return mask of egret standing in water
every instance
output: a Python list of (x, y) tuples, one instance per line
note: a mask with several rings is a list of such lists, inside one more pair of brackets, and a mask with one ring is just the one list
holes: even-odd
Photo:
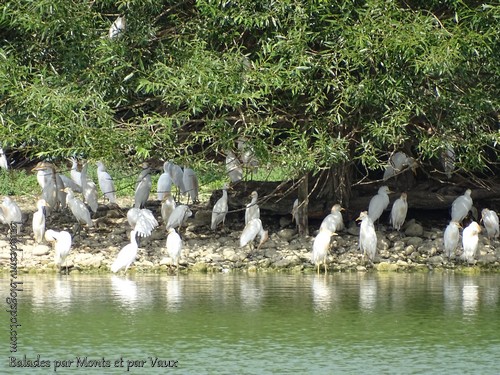
[(367, 211), (363, 211), (357, 219), (357, 221), (361, 220), (361, 225), (360, 229), (359, 242), (360, 249), (363, 253), (372, 263), (375, 257), (377, 249), (377, 237), (373, 221), (369, 216)]
[(260, 219), (252, 219), (246, 224), (240, 237), (240, 247), (242, 248), (249, 244), (252, 249), (253, 241), (259, 236), (259, 244), (256, 250), (259, 250), (262, 245), (267, 241), (268, 237), (268, 231), (264, 230), (262, 223)]
[(215, 231), (217, 227), (221, 222), (223, 226), (224, 224), (226, 215), (228, 211), (228, 196), (227, 192), (228, 186), (226, 183), (223, 187), (223, 196), (218, 200), (214, 206), (212, 211), (211, 224), (211, 229)]
[(449, 260), (453, 254), (454, 254), (459, 242), (460, 236), (459, 230), (461, 227), (459, 223), (451, 221), (448, 225), (444, 233), (444, 252), (446, 256)]
[(251, 220), (255, 218), (260, 218), (260, 209), (258, 204), (257, 203), (258, 198), (258, 194), (256, 191), (252, 191), (251, 196), (250, 194), (251, 199), (250, 203), (246, 205), (245, 216), (245, 225)]
[(179, 269), (179, 262), (182, 250), (182, 240), (178, 233), (176, 232), (174, 228), (169, 228), (166, 243), (167, 252), (175, 265), (177, 270)]
[[(49, 229), (45, 233), (45, 238), (47, 242), (54, 243), (55, 256), (54, 260), (56, 265), (58, 265), (60, 270), (65, 262), (68, 255), (71, 249), (72, 241), (71, 234), (66, 231), (57, 231)], [(68, 272), (67, 265), (66, 266), (66, 273)]]
[(368, 211), (368, 215), (373, 222), (375, 222), (379, 219), (383, 212), (389, 205), (389, 198), (388, 194), (391, 192), (387, 186), (383, 186), (378, 189), (377, 194), (371, 198), (369, 205)]
[(487, 208), (486, 208), (482, 210), (482, 220), (486, 229), (488, 236), (489, 239), (497, 239), (500, 233), (499, 224), (499, 218), (496, 212)]
[(327, 264), (326, 260), (330, 246), (331, 237), (338, 234), (331, 231), (325, 227), (320, 227), (320, 230), (314, 240), (312, 249), (311, 260), (313, 264), (317, 265), (317, 269), (318, 275), (320, 272), (320, 266), (322, 262), (324, 265), (325, 275), (327, 272)]
[(36, 244), (39, 244), (44, 240), (46, 220), (45, 211), (46, 203), (44, 199), (37, 200), (37, 211), (33, 213), (32, 223), (34, 238)]
[(408, 209), (407, 195), (404, 191), (400, 197), (394, 203), (391, 210), (391, 217), (390, 221), (395, 229), (399, 232), (405, 221)]
[(473, 203), (471, 196), (471, 190), (467, 189), (464, 194), (458, 197), (453, 201), (451, 209), (451, 220), (456, 222), (461, 223), (463, 219), (467, 216), (468, 212), (471, 210)]
[(464, 229), (462, 235), (462, 239), (463, 251), (462, 258), (469, 263), (473, 262), (478, 248), (479, 238), (478, 236), (481, 231), (481, 228), (477, 222), (473, 221), (471, 224)]
[(123, 247), (117, 255), (115, 260), (111, 266), (111, 270), (114, 274), (123, 268), (125, 269), (124, 273), (126, 273), (128, 269), (135, 260), (137, 256), (138, 249), (138, 245), (136, 239), (136, 232), (131, 230), (130, 235), (130, 243)]
[(341, 211), (345, 210), (343, 209), (340, 204), (334, 204), (331, 209), (331, 213), (324, 218), (320, 226), (320, 231), (324, 228), (331, 232), (335, 233), (344, 229), (344, 224), (342, 215)]
[(109, 174), (106, 170), (104, 165), (101, 161), (97, 161), (97, 170), (98, 180), (99, 186), (104, 197), (108, 199), (111, 204), (116, 204), (116, 191), (113, 180)]

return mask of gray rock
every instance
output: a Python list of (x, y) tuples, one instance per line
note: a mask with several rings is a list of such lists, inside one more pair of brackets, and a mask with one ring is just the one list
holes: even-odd
[(406, 236), (413, 237), (419, 237), (423, 236), (424, 231), (423, 227), (419, 223), (413, 222), (411, 223), (409, 223), (405, 231)]

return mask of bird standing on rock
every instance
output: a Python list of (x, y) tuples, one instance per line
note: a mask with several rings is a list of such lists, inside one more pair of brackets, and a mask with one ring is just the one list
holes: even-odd
[(12, 224), (15, 223), (17, 228), (16, 232), (19, 236), (21, 230), (22, 222), (22, 212), (20, 208), (16, 202), (9, 197), (5, 196), (1, 205), (2, 217), (2, 222), (9, 225), (9, 231)]
[(392, 207), (391, 213), (391, 217), (390, 221), (395, 229), (399, 231), (403, 225), (405, 221), (408, 209), (407, 195), (404, 191), (400, 197), (394, 203)]
[(179, 260), (181, 255), (182, 249), (182, 240), (178, 233), (176, 232), (174, 228), (169, 228), (167, 237), (166, 244), (167, 251), (174, 264), (176, 265), (177, 271), (179, 267)]
[(447, 227), (444, 233), (444, 252), (446, 256), (449, 260), (454, 253), (458, 245), (460, 237), (459, 230), (461, 227), (459, 223), (451, 221)]
[(451, 209), (451, 220), (456, 222), (461, 223), (463, 219), (467, 216), (468, 212), (471, 210), (473, 203), (471, 196), (471, 190), (467, 189), (464, 194), (458, 197), (453, 201)]
[(163, 197), (161, 205), (161, 216), (163, 221), (166, 226), (172, 213), (175, 209), (176, 208), (176, 204), (174, 199), (170, 192), (164, 192)]
[(34, 238), (36, 244), (39, 244), (44, 240), (46, 220), (45, 211), (46, 203), (44, 199), (37, 200), (37, 211), (33, 213), (32, 223)]
[(149, 197), (150, 191), (152, 186), (151, 175), (150, 176), (151, 169), (147, 163), (142, 163), (142, 170), (138, 177), (134, 197), (134, 208), (144, 208)]
[(101, 161), (97, 161), (97, 170), (98, 180), (99, 186), (104, 197), (108, 199), (110, 203), (116, 204), (116, 191), (113, 180), (109, 174), (106, 170), (104, 165)]
[(486, 208), (482, 210), (482, 220), (486, 229), (488, 236), (488, 238), (493, 239), (498, 238), (499, 234), (500, 234), (499, 223), (499, 218), (496, 212), (487, 208)]
[(462, 257), (466, 262), (471, 263), (473, 262), (478, 248), (479, 239), (478, 236), (481, 231), (481, 228), (477, 222), (473, 221), (472, 223), (463, 230), (462, 237), (463, 252)]
[(378, 189), (378, 193), (371, 198), (369, 205), (368, 211), (368, 215), (373, 222), (375, 222), (379, 219), (383, 212), (389, 205), (389, 198), (388, 194), (391, 192), (387, 186), (383, 186)]
[(317, 265), (317, 269), (318, 275), (320, 272), (320, 266), (322, 262), (324, 266), (325, 274), (327, 273), (327, 267), (326, 260), (330, 246), (331, 237), (338, 234), (331, 231), (325, 227), (320, 227), (319, 233), (317, 235), (314, 240), (313, 245), (311, 256), (311, 262)]
[(164, 162), (163, 167), (164, 172), (161, 174), (158, 180), (157, 185), (157, 200), (158, 200), (162, 201), (166, 193), (171, 193), (171, 189), (173, 181), (168, 171), (169, 162)]
[(221, 223), (224, 225), (226, 215), (228, 211), (228, 193), (227, 195), (228, 186), (226, 183), (223, 187), (223, 196), (218, 200), (214, 206), (212, 211), (211, 226), (211, 230), (216, 230), (217, 226)]
[[(71, 234), (66, 231), (57, 231), (49, 229), (45, 233), (45, 238), (47, 242), (54, 243), (55, 257), (55, 264), (59, 266), (59, 270), (64, 263), (71, 249), (72, 241)], [(67, 266), (66, 271), (67, 273)]]
[(259, 239), (259, 246), (258, 244), (257, 250), (267, 241), (268, 237), (268, 231), (263, 229), (262, 221), (256, 218), (249, 221), (244, 228), (242, 233), (240, 237), (240, 247), (242, 248), (249, 244), (252, 247), (253, 242), (258, 235)]
[(343, 209), (340, 204), (334, 204), (331, 209), (331, 213), (324, 218), (320, 226), (320, 231), (324, 228), (330, 231), (335, 233), (339, 231), (344, 229), (343, 217), (341, 211), (345, 210)]
[(70, 187), (63, 190), (67, 193), (67, 203), (73, 215), (77, 221), (77, 225), (86, 224), (89, 228), (93, 226), (93, 222), (92, 222), (90, 213), (88, 209), (82, 201), (74, 196), (74, 194)]
[(252, 191), (251, 196), (250, 194), (251, 199), (250, 203), (246, 205), (245, 216), (245, 225), (251, 220), (255, 218), (260, 218), (260, 209), (258, 204), (257, 203), (258, 198), (258, 194), (256, 191)]
[(361, 220), (360, 232), (359, 239), (359, 246), (364, 255), (367, 256), (372, 263), (376, 255), (377, 247), (377, 237), (375, 229), (374, 224), (367, 211), (363, 211), (357, 219), (357, 221)]
[(170, 215), (168, 221), (166, 225), (166, 229), (175, 228), (179, 228), (179, 230), (186, 221), (188, 218), (192, 216), (192, 212), (188, 206), (186, 205), (178, 205), (180, 206), (176, 206)]

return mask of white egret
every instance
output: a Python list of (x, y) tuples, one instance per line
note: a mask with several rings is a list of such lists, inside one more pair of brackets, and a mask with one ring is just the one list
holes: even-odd
[(376, 254), (377, 248), (377, 237), (375, 229), (374, 224), (367, 211), (363, 211), (357, 219), (357, 221), (361, 220), (360, 232), (359, 239), (359, 246), (364, 255), (368, 257), (369, 260), (373, 262)]
[(233, 183), (240, 181), (243, 177), (243, 171), (240, 163), (234, 152), (230, 151), (228, 151), (226, 157), (226, 170), (229, 177)]
[(494, 238), (498, 238), (498, 237), (500, 233), (499, 222), (499, 218), (496, 212), (487, 208), (486, 208), (482, 210), (482, 220), (486, 229), (487, 235), (488, 233), (488, 238), (492, 239)]
[(379, 219), (383, 212), (389, 205), (389, 198), (388, 194), (391, 192), (387, 186), (383, 186), (378, 189), (378, 193), (372, 197), (369, 203), (368, 215), (373, 222), (375, 222)]
[(69, 187), (75, 192), (81, 193), (82, 191), (81, 186), (77, 185), (71, 178), (66, 176), (62, 174), (59, 174), (60, 177), (63, 183), (64, 187)]
[(179, 228), (180, 231), (181, 226), (185, 223), (188, 218), (192, 216), (192, 212), (187, 205), (180, 205), (175, 207), (175, 208), (170, 215), (166, 225), (166, 229), (175, 228)]
[(97, 161), (97, 173), (99, 186), (104, 197), (108, 199), (110, 203), (116, 204), (116, 191), (112, 177), (109, 174), (106, 170), (104, 165), (101, 161)]
[(456, 222), (461, 223), (463, 219), (467, 216), (468, 212), (472, 209), (473, 201), (471, 197), (471, 190), (467, 189), (464, 194), (458, 197), (453, 201), (451, 209), (451, 220)]
[(149, 237), (154, 229), (159, 225), (157, 221), (152, 212), (148, 209), (141, 209), (134, 207), (129, 209), (127, 213), (127, 220), (133, 231), (140, 237)]
[(477, 222), (474, 221), (470, 224), (464, 229), (462, 235), (462, 239), (463, 251), (462, 258), (469, 263), (473, 262), (477, 251), (479, 240), (478, 235), (481, 231), (481, 228)]
[(326, 260), (330, 247), (330, 243), (332, 235), (338, 235), (331, 231), (325, 226), (319, 228), (320, 229), (314, 240), (313, 245), (311, 256), (311, 260), (313, 264), (317, 265), (317, 269), (318, 275), (320, 272), (320, 266), (322, 262), (324, 266), (325, 274), (327, 273), (327, 265)]
[(16, 202), (9, 197), (5, 196), (2, 202), (1, 207), (3, 214), (3, 219), (4, 223), (9, 225), (9, 229), (12, 224), (16, 224), (16, 232), (19, 236), (21, 230), (22, 222), (22, 212), (20, 208)]
[(10, 169), (9, 168), (9, 164), (5, 153), (2, 147), (0, 147), (0, 168), (6, 170)]
[(258, 198), (258, 194), (256, 191), (252, 191), (251, 196), (250, 194), (251, 199), (250, 203), (246, 205), (245, 216), (245, 225), (251, 220), (255, 218), (260, 218), (260, 209), (258, 204), (257, 203)]
[(96, 213), (98, 208), (98, 199), (97, 188), (95, 184), (88, 175), (88, 164), (89, 163), (85, 162), (82, 167), (81, 174), (82, 189), (84, 200), (89, 206), (91, 208), (92, 212)]
[(244, 138), (240, 138), (237, 143), (237, 147), (240, 153), (240, 158), (243, 165), (246, 170), (250, 170), (251, 174), (256, 171), (259, 165), (259, 161), (255, 156), (254, 150), (251, 144)]
[(403, 152), (399, 151), (390, 156), (389, 163), (386, 168), (384, 172), (383, 179), (385, 181), (390, 178), (400, 173), (407, 168), (411, 168), (412, 172), (415, 173), (418, 165), (414, 158), (410, 157)]
[(179, 262), (182, 250), (183, 245), (182, 240), (178, 233), (176, 232), (174, 228), (169, 228), (167, 237), (166, 244), (167, 251), (174, 264), (175, 264), (177, 269), (179, 268)]
[(46, 201), (48, 210), (47, 209), (46, 215), (51, 214), (49, 213), (56, 210), (59, 206), (59, 202), (57, 196), (57, 187), (55, 183), (51, 178), (50, 180), (49, 180), (45, 183), (43, 188), (42, 190), (41, 197)]
[(322, 228), (323, 229), (327, 229), (328, 231), (336, 233), (337, 232), (344, 229), (344, 224), (342, 215), (341, 211), (345, 210), (343, 209), (340, 204), (334, 204), (331, 209), (331, 213), (324, 218), (320, 226), (320, 232)]
[(130, 235), (130, 243), (123, 247), (117, 255), (115, 260), (111, 266), (111, 270), (114, 274), (123, 268), (125, 268), (124, 273), (126, 273), (128, 269), (135, 260), (137, 256), (138, 249), (138, 245), (136, 239), (136, 232), (131, 230)]
[(183, 176), (183, 184), (186, 192), (187, 192), (193, 203), (198, 202), (198, 200), (199, 184), (198, 179), (194, 170), (186, 167), (184, 167)]
[(126, 20), (125, 15), (121, 16), (118, 16), (113, 23), (110, 28), (108, 34), (110, 39), (114, 39), (120, 36), (125, 32), (126, 28)]
[(452, 178), (452, 173), (455, 169), (455, 154), (454, 150), (452, 146), (447, 146), (445, 150), (443, 151), (441, 155), (441, 159), (443, 166), (444, 171), (448, 179)]
[(70, 252), (72, 243), (72, 238), (70, 233), (66, 231), (57, 231), (49, 229), (45, 233), (45, 238), (47, 242), (54, 243), (55, 256), (54, 260), (56, 265), (58, 265), (60, 270), (65, 261), (67, 257)]
[(53, 210), (57, 210), (59, 207), (64, 208), (66, 207), (66, 194), (63, 190), (65, 186), (60, 176), (56, 171), (54, 166), (50, 163), (44, 162), (39, 162), (31, 171), (37, 171), (37, 180), (42, 189), (42, 198), (45, 199), (49, 207)]
[(184, 195), (186, 192), (186, 187), (185, 189), (183, 178), (184, 174), (182, 168), (178, 165), (172, 162), (173, 161), (168, 161), (167, 164), (167, 169), (172, 179), (175, 186), (177, 187), (179, 196), (180, 195)]
[(225, 184), (222, 189), (223, 193), (222, 197), (218, 200), (214, 206), (212, 211), (211, 224), (211, 229), (214, 231), (221, 222), (224, 226), (225, 219), (228, 211), (228, 197), (227, 190), (229, 185)]
[(151, 170), (147, 163), (143, 163), (142, 168), (143, 168), (139, 176), (140, 178), (136, 186), (134, 197), (134, 208), (144, 208), (149, 197), (152, 185), (151, 175), (150, 174)]
[(391, 217), (390, 221), (392, 224), (393, 228), (399, 231), (403, 225), (405, 221), (408, 209), (407, 195), (404, 191), (400, 197), (393, 204), (391, 211)]
[(35, 243), (38, 244), (42, 242), (44, 238), (45, 230), (46, 223), (45, 208), (47, 204), (44, 199), (37, 200), (37, 211), (34, 212), (32, 220), (32, 225)]
[(248, 222), (244, 228), (240, 237), (240, 247), (242, 248), (249, 244), (252, 248), (253, 241), (259, 236), (259, 244), (257, 250), (261, 247), (264, 242), (268, 240), (268, 231), (263, 229), (262, 223), (260, 219), (253, 219)]
[(291, 215), (292, 213), (292, 223), (295, 222), (296, 226), (299, 226), (299, 201), (297, 197), (294, 202), (292, 208)]
[(170, 192), (166, 192), (163, 197), (162, 203), (161, 206), (161, 216), (163, 221), (165, 225), (167, 224), (170, 216), (176, 207), (176, 204), (174, 199)]
[(444, 253), (449, 260), (454, 253), (458, 245), (460, 237), (459, 229), (461, 228), (460, 224), (456, 222), (451, 221), (446, 228), (444, 234)]
[[(71, 158), (72, 165), (71, 169), (70, 174), (71, 179), (80, 187), (80, 192), (81, 190), (82, 185), (81, 178), (81, 173), (82, 172), (78, 171), (78, 163), (76, 159), (75, 158)], [(76, 191), (78, 190), (73, 190)]]
[(160, 176), (157, 183), (157, 199), (161, 201), (163, 200), (165, 194), (171, 192), (171, 187), (173, 182), (171, 177), (168, 171), (168, 162), (164, 162), (163, 167), (164, 171)]
[(78, 225), (82, 224), (86, 224), (89, 228), (94, 226), (92, 221), (90, 213), (88, 209), (82, 201), (74, 196), (74, 194), (70, 187), (63, 190), (67, 193), (67, 203), (70, 210), (77, 221)]

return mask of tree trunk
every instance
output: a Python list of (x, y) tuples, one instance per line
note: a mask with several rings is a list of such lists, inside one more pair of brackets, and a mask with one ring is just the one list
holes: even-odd
[(308, 206), (309, 198), (308, 177), (308, 173), (305, 173), (300, 182), (298, 188), (298, 199), (299, 203), (298, 208), (298, 227), (299, 235), (304, 237), (309, 235), (308, 226)]

